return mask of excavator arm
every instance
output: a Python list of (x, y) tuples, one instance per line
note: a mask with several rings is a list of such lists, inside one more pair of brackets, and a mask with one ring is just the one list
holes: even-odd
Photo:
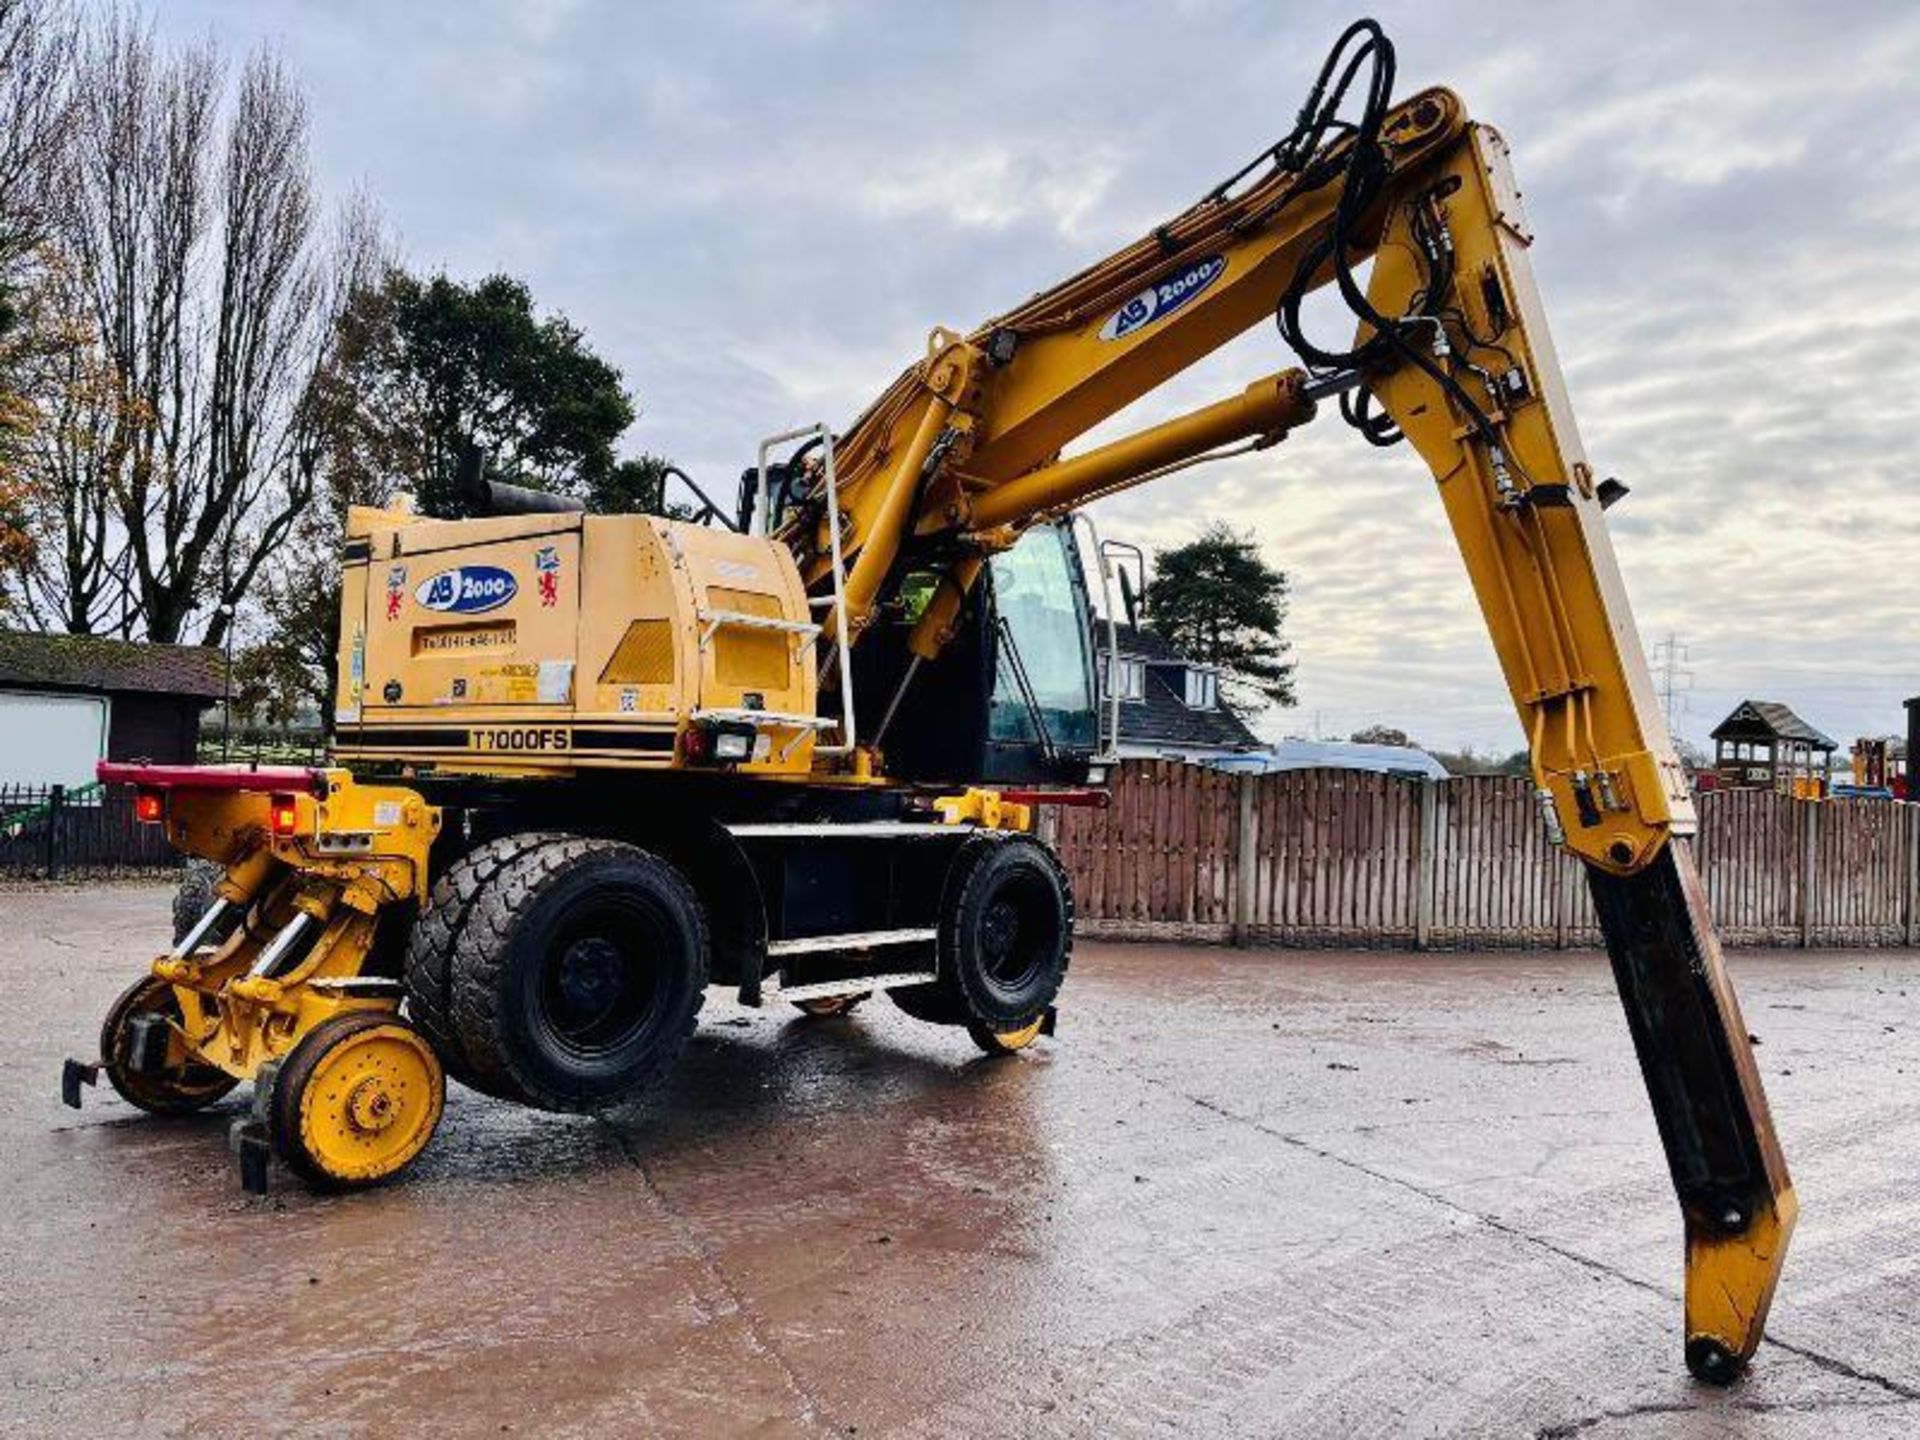
[[(947, 641), (985, 558), (1035, 522), (1194, 463), (1272, 444), (1332, 404), (1371, 443), (1408, 442), (1431, 470), (1529, 743), (1539, 811), (1552, 839), (1584, 861), (1687, 1231), (1686, 1362), (1701, 1379), (1729, 1381), (1756, 1349), (1797, 1208), (1688, 844), (1696, 824), (1689, 788), (1657, 705), (1603, 514), (1622, 487), (1596, 478), (1582, 446), (1529, 265), (1530, 231), (1502, 138), (1443, 89), (1391, 105), (1392, 46), (1370, 21), (1343, 35), (1290, 135), (1151, 235), (967, 335), (936, 330), (924, 360), (907, 371), (837, 442), (836, 516), (818, 482), (787, 512), (781, 532), (817, 594), (831, 586), (837, 537), (848, 643), (856, 641), (909, 569), (943, 573), (909, 643), (916, 657), (933, 658)], [(1062, 448), (1210, 352), (1271, 316), (1305, 362), (1205, 408), (1067, 458)], [(1351, 347), (1327, 351), (1303, 332), (1301, 302), (1331, 284), (1360, 322)], [(1355, 88), (1365, 93), (1358, 120), (1341, 118)]]

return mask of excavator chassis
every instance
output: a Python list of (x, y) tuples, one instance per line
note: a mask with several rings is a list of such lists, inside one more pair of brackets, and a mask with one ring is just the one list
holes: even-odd
[[(121, 1097), (155, 1114), (197, 1110), (250, 1081), (253, 1106), (229, 1131), (245, 1189), (264, 1193), (275, 1158), (318, 1189), (352, 1188), (393, 1178), (420, 1156), (440, 1119), (448, 1075), (498, 1097), (563, 1111), (603, 1109), (654, 1082), (678, 1053), (709, 984), (727, 984), (751, 1007), (784, 1002), (813, 1017), (843, 1014), (881, 990), (915, 1018), (964, 1028), (987, 1055), (1013, 1054), (1056, 1028), (1055, 996), (1070, 953), (1072, 910), (1065, 874), (1031, 830), (1030, 793), (972, 789), (949, 796), (619, 775), (590, 785), (505, 783), (467, 776), (407, 786), (361, 782), (342, 769), (174, 768), (103, 764), (102, 780), (135, 786), (138, 807), (184, 852), (222, 867), (211, 906), (108, 1013), (97, 1060), (65, 1062), (61, 1098), (72, 1107), (103, 1072)], [(453, 1011), (529, 1009), (504, 1017), (503, 1037), (556, 1026), (584, 1008), (593, 1016), (561, 1043), (589, 1049), (616, 1013), (622, 977), (668, 973), (682, 958), (650, 907), (678, 905), (693, 928), (672, 1022), (641, 1037), (650, 1048), (598, 1091), (574, 1076), (539, 1076), (477, 1045)], [(1042, 965), (1021, 982), (968, 989), (967, 977), (993, 979), (994, 906), (1007, 912)], [(465, 964), (487, 977), (529, 951), (536, 966), (490, 989), (455, 985), (448, 972)], [(491, 927), (507, 932), (491, 954), (458, 940)], [(557, 926), (519, 927), (561, 893)], [(431, 853), (448, 818), (471, 830)], [(539, 999), (518, 983), (536, 977)]]

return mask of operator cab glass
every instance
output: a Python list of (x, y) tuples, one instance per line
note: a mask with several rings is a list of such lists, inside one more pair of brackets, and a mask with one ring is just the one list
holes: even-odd
[(1091, 752), (1098, 743), (1088, 597), (1070, 527), (1045, 525), (1032, 528), (1013, 548), (991, 557), (993, 607), (998, 628), (994, 683), (990, 700), (989, 735), (992, 746), (1037, 750), (1044, 761), (1061, 752)]

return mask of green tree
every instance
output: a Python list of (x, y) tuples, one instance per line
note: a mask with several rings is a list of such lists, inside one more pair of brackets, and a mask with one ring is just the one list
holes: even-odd
[(1161, 552), (1144, 599), (1148, 623), (1187, 657), (1219, 667), (1231, 698), (1247, 701), (1257, 697), (1281, 706), (1294, 705), (1293, 664), (1284, 658), (1291, 648), (1281, 633), (1287, 612), (1288, 577), (1262, 560), (1252, 536), (1237, 533), (1223, 523), (1214, 523), (1194, 542)]
[(411, 488), (422, 513), (447, 518), (464, 513), (454, 485), (458, 455), (470, 444), (487, 452), (492, 471), (513, 483), (586, 497), (614, 485), (619, 471), (613, 445), (636, 417), (619, 371), (591, 350), (581, 330), (561, 315), (539, 316), (526, 283), (500, 274), (466, 285), (442, 275), (423, 280), (395, 267), (378, 287), (357, 297), (344, 324), (342, 382), (355, 400), (348, 438), (359, 453), (352, 463)]
[(336, 655), (339, 645), (339, 556), (349, 507), (383, 505), (398, 491), (411, 491), (422, 513), (452, 517), (463, 513), (453, 483), (457, 455), (467, 442), (487, 449), (494, 472), (514, 483), (581, 495), (595, 511), (664, 511), (666, 461), (653, 456), (615, 460), (612, 445), (634, 416), (618, 372), (590, 352), (580, 332), (559, 316), (538, 320), (526, 285), (497, 275), (470, 287), (440, 277), (424, 282), (383, 261), (342, 308), (331, 353), (303, 398), (303, 434), (310, 438), (317, 491), (288, 550), (299, 558), (277, 567), (257, 590), (261, 634), (239, 665), (251, 709), (286, 717), (310, 702), (330, 724), (335, 714)]

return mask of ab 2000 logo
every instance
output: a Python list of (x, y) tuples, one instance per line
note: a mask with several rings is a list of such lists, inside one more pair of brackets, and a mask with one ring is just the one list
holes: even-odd
[(422, 581), (414, 593), (419, 605), (431, 610), (456, 613), (476, 613), (491, 610), (510, 601), (517, 591), (517, 583), (509, 571), (491, 566), (463, 566), (440, 572)]
[(1180, 309), (1219, 279), (1226, 269), (1225, 258), (1215, 255), (1197, 260), (1182, 270), (1147, 287), (1131, 298), (1109, 317), (1099, 332), (1100, 339), (1107, 340), (1122, 339)]

